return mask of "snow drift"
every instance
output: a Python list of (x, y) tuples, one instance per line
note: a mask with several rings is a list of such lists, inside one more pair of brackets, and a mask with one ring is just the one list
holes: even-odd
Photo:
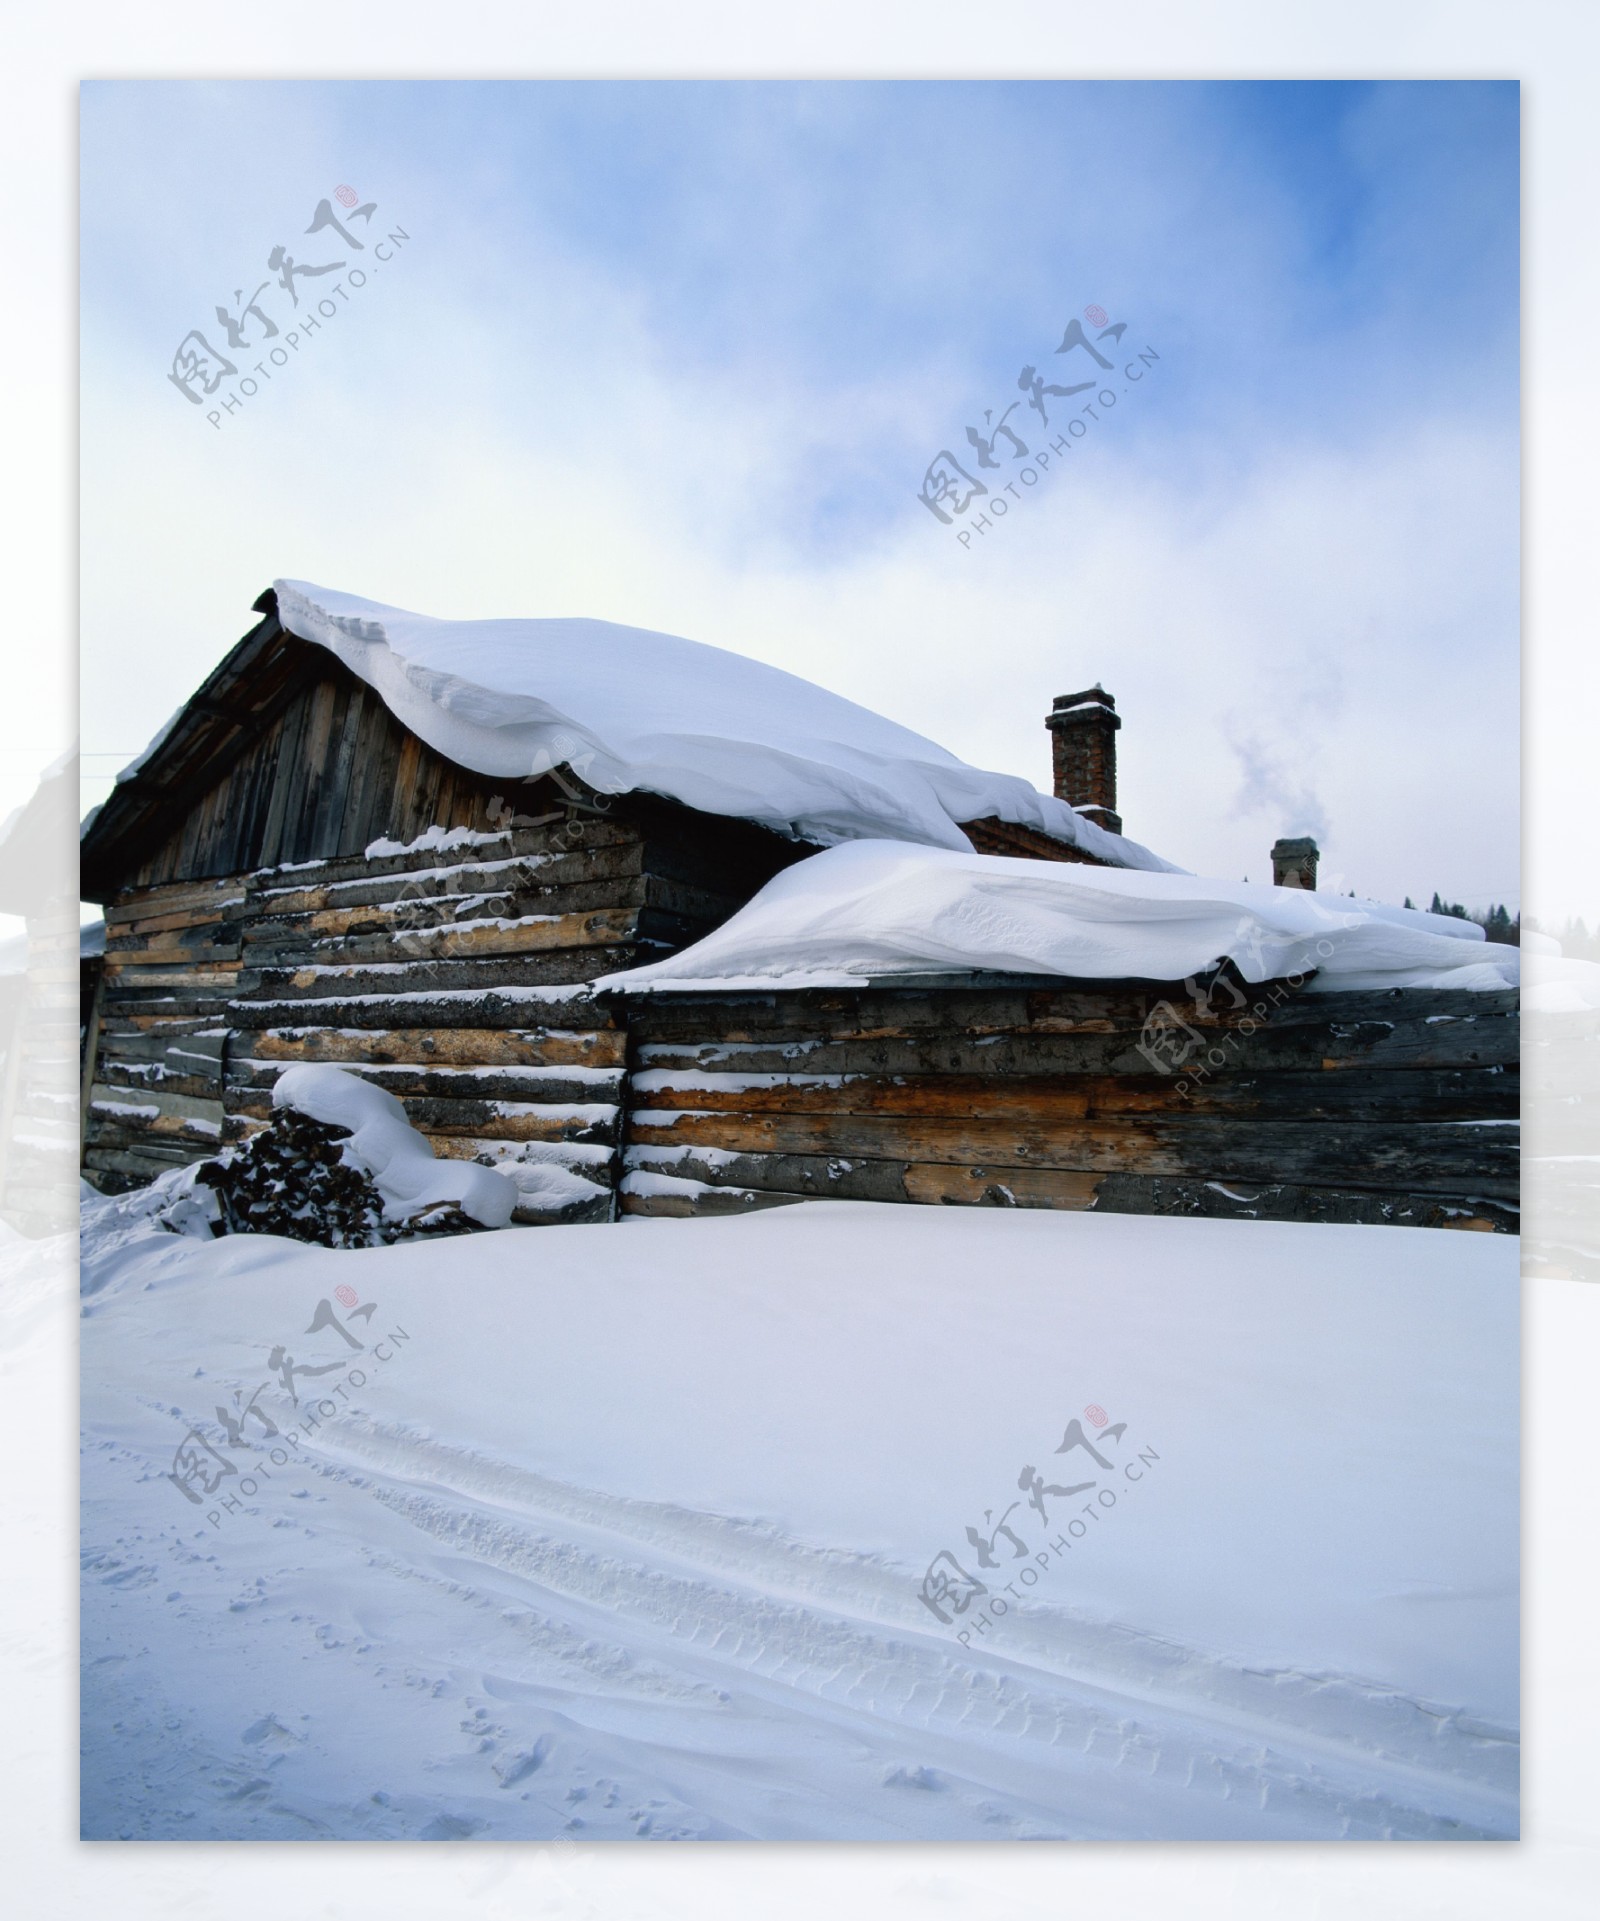
[(437, 751), (483, 774), (517, 780), (566, 766), (601, 792), (649, 791), (709, 812), (753, 820), (786, 835), (830, 844), (871, 836), (964, 850), (959, 822), (991, 817), (1035, 827), (1122, 866), (1174, 872), (1148, 849), (1101, 829), (1020, 778), (976, 769), (920, 735), (795, 675), (744, 656), (675, 636), (585, 618), (453, 620), (426, 617), (298, 581), (277, 580), (278, 615), (287, 630), (332, 652), (375, 690), (396, 717)]
[(1485, 942), (1482, 928), (1460, 919), (1293, 889), (946, 851), (863, 839), (825, 851), (778, 874), (735, 916), (700, 942), (666, 961), (605, 978), (603, 986), (658, 989), (743, 984), (834, 985), (904, 973), (979, 970), (1085, 978), (1184, 979), (1229, 957), (1249, 983), (1316, 970), (1313, 986), (1324, 990), (1417, 987), (1495, 990), (1518, 985), (1518, 950)]

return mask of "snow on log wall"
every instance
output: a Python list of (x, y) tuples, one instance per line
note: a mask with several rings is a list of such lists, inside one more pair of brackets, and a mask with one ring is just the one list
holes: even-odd
[(632, 795), (601, 816), (576, 812), (495, 833), (469, 829), (231, 876), (129, 886), (107, 903), (107, 947), (93, 1016), (84, 1166), (103, 1189), (141, 1182), (267, 1124), (276, 1077), (294, 1061), (337, 1062), (389, 1089), (439, 1153), (503, 1168), (516, 1183), (521, 1223), (610, 1219), (617, 1208), (640, 1214), (726, 1213), (810, 1196), (1511, 1229), (1516, 1224), (1518, 1033), (1515, 994), (1400, 990), (1301, 996), (1279, 981), (1239, 994), (1224, 984), (1200, 1007), (1187, 986), (982, 984), (640, 994), (594, 991), (594, 980), (674, 953), (724, 920), (801, 848), (746, 826)]
[(1109, 983), (1085, 987), (943, 986), (639, 995), (626, 1008), (633, 1062), (624, 1145), (623, 1208), (639, 1215), (721, 1213), (811, 1197), (1516, 1230), (1518, 1187), (1518, 1020), (1515, 994), (1400, 990), (1305, 997), (1276, 981), (1197, 1007), (1188, 987)]
[(263, 869), (239, 877), (130, 888), (109, 903), (96, 1061), (87, 1117), (85, 1169), (105, 1189), (148, 1180), (168, 1166), (197, 1160), (268, 1123), (275, 1079), (296, 1061), (336, 1062), (389, 1089), (439, 1153), (504, 1168), (519, 1188), (519, 1222), (607, 1219), (613, 1208), (625, 1037), (586, 985), (594, 976), (660, 957), (707, 932), (767, 876), (739, 872), (752, 850), (672, 842), (673, 816), (636, 809), (621, 818), (575, 818), (493, 834), (431, 836), (405, 849)]

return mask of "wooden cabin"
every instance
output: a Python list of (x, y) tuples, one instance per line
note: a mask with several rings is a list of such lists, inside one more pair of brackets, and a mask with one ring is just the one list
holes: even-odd
[[(439, 1152), (505, 1166), (524, 1190), (519, 1221), (607, 1219), (615, 1206), (625, 1034), (585, 983), (688, 946), (741, 907), (780, 868), (816, 850), (812, 844), (645, 793), (599, 795), (563, 768), (511, 785), (450, 761), (398, 721), (376, 692), (327, 650), (284, 629), (271, 590), (255, 604), (261, 618), (191, 698), (161, 738), (88, 823), (81, 843), (82, 896), (105, 907), (106, 947), (84, 1018), (89, 1042), (83, 1165), (89, 1181), (110, 1191), (206, 1156), (269, 1118), (271, 1084), (286, 1063), (315, 1059), (360, 1069), (400, 1097)], [(983, 850), (1070, 861), (1090, 857), (1037, 829), (996, 820), (972, 822), (969, 837)]]
[[(266, 1124), (275, 1077), (293, 1061), (337, 1062), (396, 1093), (437, 1152), (501, 1167), (519, 1186), (518, 1222), (609, 1220), (619, 1213), (713, 1213), (815, 1196), (1509, 1228), (1514, 1220), (1517, 1041), (1514, 996), (1305, 996), (1269, 982), (1274, 1018), (1245, 1033), (1248, 1013), (1207, 1014), (1223, 1062), (1186, 1089), (1152, 1069), (1136, 1043), (1154, 1011), (1183, 991), (1174, 985), (955, 977), (865, 985), (849, 993), (637, 995), (591, 985), (697, 942), (815, 844), (642, 791), (602, 795), (562, 767), (512, 785), (454, 762), (418, 737), (332, 652), (285, 629), (272, 592), (256, 602), (259, 619), (85, 827), (82, 894), (105, 907), (107, 941), (88, 1010), (84, 1173), (106, 1191), (141, 1183)], [(1114, 700), (1097, 688), (1058, 699), (1050, 716), (1057, 798), (1117, 835)], [(978, 852), (1074, 862), (1096, 857), (1036, 827), (989, 818), (961, 823)]]

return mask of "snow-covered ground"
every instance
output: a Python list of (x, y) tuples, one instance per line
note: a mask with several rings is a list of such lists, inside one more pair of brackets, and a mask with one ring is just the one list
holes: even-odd
[(348, 1253), (247, 1236), (215, 1241), (98, 1231), (83, 1276), (83, 1829), (91, 1837), (1439, 1838), (1517, 1833), (1517, 1244), (1513, 1239), (1420, 1231), (813, 1203), (742, 1218), (518, 1230)]

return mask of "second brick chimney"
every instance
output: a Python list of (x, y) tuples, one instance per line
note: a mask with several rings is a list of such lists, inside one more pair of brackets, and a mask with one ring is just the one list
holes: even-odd
[(1308, 837), (1279, 839), (1274, 845), (1271, 854), (1274, 885), (1312, 891), (1316, 891), (1319, 850), (1315, 840)]
[(1045, 723), (1053, 737), (1054, 790), (1057, 797), (1096, 824), (1120, 835), (1123, 825), (1117, 810), (1116, 759), (1116, 733), (1121, 726), (1113, 698), (1097, 685), (1089, 690), (1056, 698)]

